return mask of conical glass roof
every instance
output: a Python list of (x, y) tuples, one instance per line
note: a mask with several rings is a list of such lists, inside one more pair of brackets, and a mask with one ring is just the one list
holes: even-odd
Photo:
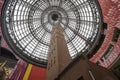
[(59, 22), (61, 24), (63, 32), (70, 54), (73, 59), (81, 52), (85, 52), (87, 54), (93, 49), (99, 37), (101, 26), (101, 14), (97, 0), (6, 0), (3, 10), (2, 15), (2, 21), (3, 25), (2, 27), (4, 35), (8, 43), (18, 56), (27, 61), (34, 64), (42, 66), (46, 66), (47, 62), (47, 57), (49, 45), (50, 45), (51, 33), (53, 26), (54, 25)]

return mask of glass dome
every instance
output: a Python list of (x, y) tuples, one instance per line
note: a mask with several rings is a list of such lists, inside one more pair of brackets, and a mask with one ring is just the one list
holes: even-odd
[(6, 0), (2, 13), (2, 27), (4, 35), (8, 43), (18, 56), (27, 61), (36, 65), (43, 66), (43, 67), (47, 65), (47, 57), (49, 45), (50, 45), (51, 33), (54, 23), (55, 25), (58, 21), (61, 24), (63, 32), (70, 54), (73, 59), (81, 52), (85, 52), (87, 54), (93, 49), (99, 37), (101, 26), (101, 14), (97, 0)]

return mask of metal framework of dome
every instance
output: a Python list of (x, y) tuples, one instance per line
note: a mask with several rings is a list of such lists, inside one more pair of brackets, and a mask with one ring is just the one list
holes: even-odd
[(2, 25), (3, 33), (8, 43), (18, 56), (27, 61), (36, 65), (42, 66), (46, 66), (47, 62), (47, 57), (49, 45), (50, 45), (51, 33), (54, 24), (55, 24), (59, 22), (61, 24), (63, 32), (70, 54), (73, 59), (81, 52), (85, 52), (87, 54), (93, 49), (99, 37), (102, 22), (100, 8), (97, 0), (6, 0), (6, 1), (3, 8), (2, 15)]

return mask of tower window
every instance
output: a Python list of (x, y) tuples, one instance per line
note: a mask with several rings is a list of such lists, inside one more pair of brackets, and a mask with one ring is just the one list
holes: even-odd
[(53, 61), (51, 59), (51, 66), (52, 68)]
[(100, 65), (100, 62), (98, 61), (95, 63), (98, 65)]
[(112, 40), (113, 42), (117, 42), (118, 39), (120, 34), (120, 29), (116, 28), (115, 27), (114, 34)]
[(55, 63), (55, 56), (54, 58), (54, 65)]
[(112, 46), (111, 44), (105, 53), (101, 58), (101, 62), (102, 60), (103, 62), (109, 57), (112, 52), (114, 48), (113, 44)]
[(84, 80), (83, 76), (81, 76), (81, 77), (76, 80)]
[(48, 63), (48, 71), (50, 68), (50, 63)]

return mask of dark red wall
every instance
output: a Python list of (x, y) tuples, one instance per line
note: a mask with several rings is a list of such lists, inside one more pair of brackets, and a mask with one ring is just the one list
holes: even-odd
[(29, 76), (29, 79), (27, 80), (46, 80), (46, 69), (44, 68), (39, 67), (35, 66), (32, 66), (32, 68), (31, 72)]

